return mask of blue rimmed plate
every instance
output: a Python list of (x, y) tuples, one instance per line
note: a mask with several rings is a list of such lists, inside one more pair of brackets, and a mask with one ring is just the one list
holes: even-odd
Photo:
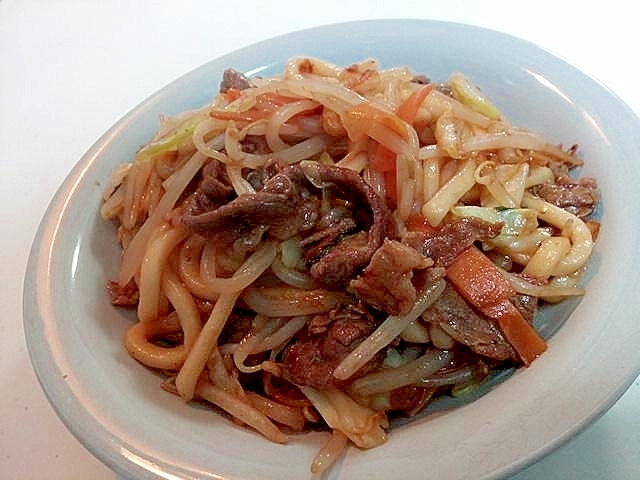
[(114, 166), (132, 157), (137, 148), (155, 133), (159, 116), (199, 106), (213, 98), (225, 67), (264, 76), (278, 74), (289, 57), (303, 55), (320, 57), (346, 65), (370, 56), (379, 59), (383, 66), (405, 65), (436, 80), (444, 80), (455, 70), (471, 76), (515, 124), (540, 132), (558, 143), (578, 143), (586, 164), (583, 174), (597, 177), (603, 195), (602, 228), (590, 268), (586, 295), (579, 303), (548, 308), (540, 320), (552, 334), (547, 352), (528, 369), (520, 370), (471, 404), (409, 422), (393, 430), (387, 443), (368, 452), (352, 448), (332, 473), (333, 478), (391, 478), (422, 479), (427, 471), (431, 478), (493, 478), (515, 472), (568, 440), (611, 406), (640, 372), (639, 265), (634, 246), (639, 245), (640, 198), (634, 191), (640, 183), (638, 164), (640, 121), (612, 92), (564, 61), (530, 43), (500, 33), (466, 25), (424, 20), (373, 20), (320, 27), (271, 39), (221, 57), (183, 76), (142, 103), (105, 134), (76, 165), (55, 196), (36, 235), (26, 274), (24, 294), (24, 324), (30, 355), (42, 387), (64, 423), (91, 452), (124, 478), (253, 479), (307, 478), (310, 462), (327, 437), (321, 433), (294, 436), (288, 446), (276, 445), (206, 409), (188, 406), (159, 388), (159, 378), (133, 361), (122, 348), (122, 336), (130, 319), (110, 305), (104, 290), (105, 281), (115, 276), (119, 254), (111, 226), (99, 218), (102, 187)]

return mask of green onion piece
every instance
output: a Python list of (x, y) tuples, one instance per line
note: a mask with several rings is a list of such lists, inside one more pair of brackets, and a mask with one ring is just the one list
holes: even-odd
[(456, 99), (492, 120), (497, 120), (502, 117), (501, 112), (493, 104), (469, 78), (459, 73), (454, 73), (449, 79), (448, 83), (452, 90)]
[(174, 133), (159, 139), (157, 141), (153, 141), (142, 147), (138, 154), (140, 156), (149, 158), (161, 153), (171, 150), (177, 149), (179, 145), (183, 144), (191, 138), (195, 129), (205, 116), (204, 114), (198, 114), (189, 117), (176, 127)]

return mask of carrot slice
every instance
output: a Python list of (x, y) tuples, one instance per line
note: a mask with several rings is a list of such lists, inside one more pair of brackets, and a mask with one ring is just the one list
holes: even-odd
[(413, 213), (409, 217), (405, 222), (405, 226), (408, 232), (434, 233), (435, 230), (422, 214)]
[(384, 174), (387, 195), (392, 198), (396, 197), (396, 190), (395, 173), (397, 152), (392, 151), (385, 143), (385, 138), (388, 138), (389, 132), (404, 137), (406, 133), (403, 126), (403, 121), (407, 123), (412, 124), (421, 105), (426, 97), (432, 89), (432, 85), (428, 84), (413, 91), (400, 105), (395, 114), (384, 111), (366, 102), (357, 105), (343, 115), (343, 124), (350, 138), (354, 141), (363, 136), (367, 135), (376, 140), (379, 144), (370, 161), (371, 168)]
[(495, 320), (497, 324), (524, 364), (528, 366), (547, 349), (546, 343), (538, 333), (524, 318), (510, 300), (516, 293), (493, 262), (476, 247), (472, 245), (457, 256), (447, 270), (447, 277), (465, 299), (482, 313)]
[[(433, 84), (427, 84), (413, 91), (399, 106), (396, 115), (404, 121), (410, 124), (414, 122), (418, 111), (427, 96), (433, 89)], [(380, 144), (371, 162), (371, 167), (380, 172), (386, 172), (395, 169), (395, 153), (384, 146)]]
[[(386, 197), (392, 201), (394, 205), (398, 203), (397, 181), (397, 177), (395, 167), (394, 169), (383, 172), (383, 176), (385, 188)], [(394, 161), (395, 164), (395, 158)]]
[(383, 145), (378, 145), (374, 156), (372, 157), (370, 165), (372, 168), (379, 172), (387, 172), (395, 170), (396, 166), (396, 154)]
[(412, 124), (415, 120), (418, 111), (427, 96), (433, 90), (433, 84), (429, 83), (413, 91), (410, 95), (398, 108), (397, 115), (406, 122)]
[(394, 133), (401, 137), (405, 135), (405, 129), (402, 121), (396, 114), (386, 111), (367, 102), (363, 102), (356, 105), (351, 109), (345, 112), (342, 118), (344, 126), (350, 138), (355, 141), (364, 136), (370, 136), (380, 142), (376, 135), (386, 131)]
[(516, 351), (527, 367), (547, 349), (546, 342), (541, 338), (537, 332), (523, 317), (516, 307), (510, 301), (506, 300), (494, 309), (495, 319), (506, 338)]

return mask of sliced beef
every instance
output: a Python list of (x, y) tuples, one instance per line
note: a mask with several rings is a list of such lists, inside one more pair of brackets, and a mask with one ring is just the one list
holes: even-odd
[(117, 281), (109, 281), (107, 284), (107, 290), (110, 296), (111, 304), (115, 306), (128, 307), (133, 307), (137, 306), (139, 299), (139, 291), (137, 286), (133, 280), (132, 280), (122, 287)]
[(185, 200), (183, 209), (182, 220), (186, 217), (194, 217), (213, 210), (232, 199), (235, 193), (227, 175), (225, 166), (217, 160), (212, 159), (203, 166), (196, 188)]
[[(256, 191), (262, 190), (268, 180), (283, 170), (286, 166), (281, 164), (280, 162), (274, 159), (270, 159), (262, 166), (250, 170), (246, 172), (246, 179)], [(252, 145), (251, 149), (264, 148), (257, 146), (260, 142), (254, 141), (249, 144)], [(268, 153), (268, 146), (266, 146), (263, 151), (254, 151), (250, 153)], [(245, 145), (243, 145), (243, 150), (248, 152)], [(298, 178), (298, 173), (296, 173), (295, 178)], [(264, 137), (260, 137), (264, 142)]]
[(328, 167), (322, 166), (317, 169), (318, 180), (323, 183), (335, 198), (344, 200), (351, 211), (361, 233), (347, 237), (328, 250), (329, 251), (310, 266), (310, 274), (319, 283), (329, 289), (336, 289), (344, 287), (348, 281), (355, 277), (357, 272), (368, 264), (375, 252), (380, 246), (386, 236), (394, 237), (394, 229), (391, 214), (384, 201), (357, 173), (351, 170), (337, 167)]
[(186, 199), (183, 205), (182, 222), (187, 217), (193, 217), (209, 211), (215, 210), (220, 204), (205, 194), (202, 190), (198, 188)]
[(375, 250), (371, 248), (371, 241), (369, 235), (364, 231), (360, 231), (351, 235), (342, 238), (336, 245), (326, 246), (317, 261), (311, 265), (310, 272), (314, 280), (328, 289), (333, 290), (342, 289), (350, 279), (354, 278), (356, 272), (368, 263)]
[[(243, 153), (244, 152), (252, 154), (267, 154), (271, 152), (267, 142), (264, 135), (246, 135), (244, 139), (240, 142)], [(265, 170), (270, 170), (269, 165), (265, 166)], [(271, 166), (276, 165), (275, 161)]]
[(574, 183), (567, 177), (560, 177), (554, 184), (542, 184), (531, 187), (529, 190), (534, 195), (538, 196), (548, 202), (566, 210), (579, 217), (585, 217), (589, 215), (594, 211), (599, 199), (599, 195), (597, 185), (595, 180), (591, 178), (586, 178)]
[(326, 332), (330, 324), (337, 320), (358, 322), (363, 318), (370, 318), (368, 310), (362, 303), (357, 303), (353, 304), (344, 304), (332, 309), (329, 312), (315, 315), (311, 318), (307, 324), (308, 332), (312, 334), (322, 334)]
[(311, 276), (321, 285), (329, 289), (341, 289), (367, 264), (386, 236), (394, 236), (394, 226), (390, 212), (382, 198), (354, 171), (333, 166), (318, 166), (315, 181), (321, 182), (335, 203), (348, 214), (329, 224), (319, 221), (321, 192), (306, 178), (300, 165), (283, 166), (270, 162), (263, 168), (250, 173), (247, 178), (258, 190), (252, 194), (243, 194), (220, 206), (211, 196), (219, 197), (225, 194), (226, 178), (217, 164), (210, 164), (204, 177), (184, 212), (182, 221), (195, 232), (215, 236), (220, 243), (234, 246), (243, 239), (259, 239), (265, 234), (283, 240), (301, 233)]
[(510, 300), (514, 305), (520, 312), (525, 319), (531, 324), (533, 324), (535, 316), (537, 312), (538, 298), (534, 296), (523, 294), (517, 294)]
[[(284, 349), (282, 357), (283, 375), (286, 380), (297, 385), (305, 385), (321, 390), (338, 386), (345, 382), (336, 379), (333, 375), (334, 370), (339, 364), (358, 344), (375, 330), (376, 324), (369, 314), (351, 310), (348, 315), (337, 315), (335, 319), (325, 318), (328, 323), (322, 326), (319, 334), (315, 334), (307, 329), (291, 344)], [(373, 368), (379, 366), (380, 360), (376, 359), (363, 367), (356, 377), (365, 374)], [(346, 381), (352, 381), (353, 377)], [(317, 319), (318, 323), (323, 322)]]
[(221, 93), (225, 93), (232, 89), (239, 90), (243, 90), (249, 88), (250, 86), (249, 80), (247, 78), (244, 74), (233, 69), (226, 69), (223, 73), (223, 77), (219, 89)]
[(287, 167), (267, 180), (264, 185), (263, 189), (253, 194), (243, 194), (218, 208), (201, 213), (186, 211), (182, 220), (195, 232), (212, 234), (219, 233), (239, 239), (244, 236), (252, 237), (255, 232), (268, 232), (270, 236), (284, 240), (312, 227), (318, 217), (319, 199), (307, 191), (307, 185), (301, 180), (305, 177), (294, 167)]
[(465, 345), (478, 354), (497, 360), (505, 360), (511, 358), (516, 358), (514, 350), (504, 337), (502, 333), (494, 323), (471, 308), (449, 283), (438, 299), (423, 315), (424, 320), (438, 325), (455, 340)]
[(464, 217), (459, 219), (444, 223), (438, 227), (430, 230), (409, 232), (403, 240), (404, 243), (414, 248), (434, 261), (436, 266), (448, 267), (457, 255), (477, 241), (485, 241), (495, 237), (501, 232), (502, 223), (491, 223), (472, 217)]
[(389, 400), (390, 404), (388, 410), (395, 412), (400, 412), (409, 417), (413, 416), (421, 411), (429, 402), (437, 390), (437, 388), (408, 385), (389, 392), (390, 396)]
[(227, 201), (234, 191), (226, 172), (225, 166), (219, 160), (212, 159), (202, 168), (202, 178), (199, 187), (202, 192), (213, 201), (220, 203)]
[(357, 222), (351, 217), (347, 217), (338, 220), (324, 228), (320, 229), (311, 235), (303, 239), (299, 244), (305, 249), (304, 254), (304, 259), (309, 263), (313, 263), (319, 259), (324, 253), (339, 241), (341, 237), (352, 232), (357, 229)]
[(220, 333), (219, 342), (221, 344), (234, 343), (240, 343), (244, 337), (252, 331), (252, 325), (255, 317), (255, 313), (238, 309), (234, 309), (230, 315), (229, 319)]
[(350, 282), (350, 286), (358, 298), (377, 309), (393, 315), (403, 315), (410, 311), (417, 298), (416, 289), (412, 283), (413, 271), (417, 269), (423, 269), (433, 264), (414, 249), (406, 245), (394, 240), (385, 239), (381, 247), (374, 253), (369, 264), (358, 277)]

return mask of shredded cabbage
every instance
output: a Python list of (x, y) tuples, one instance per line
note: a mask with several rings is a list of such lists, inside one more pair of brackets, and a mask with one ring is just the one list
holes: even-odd
[(518, 235), (531, 232), (538, 226), (537, 215), (535, 210), (526, 208), (499, 208), (475, 206), (457, 206), (452, 208), (452, 212), (456, 215), (462, 217), (472, 217), (480, 219), (490, 223), (504, 223), (500, 235)]

